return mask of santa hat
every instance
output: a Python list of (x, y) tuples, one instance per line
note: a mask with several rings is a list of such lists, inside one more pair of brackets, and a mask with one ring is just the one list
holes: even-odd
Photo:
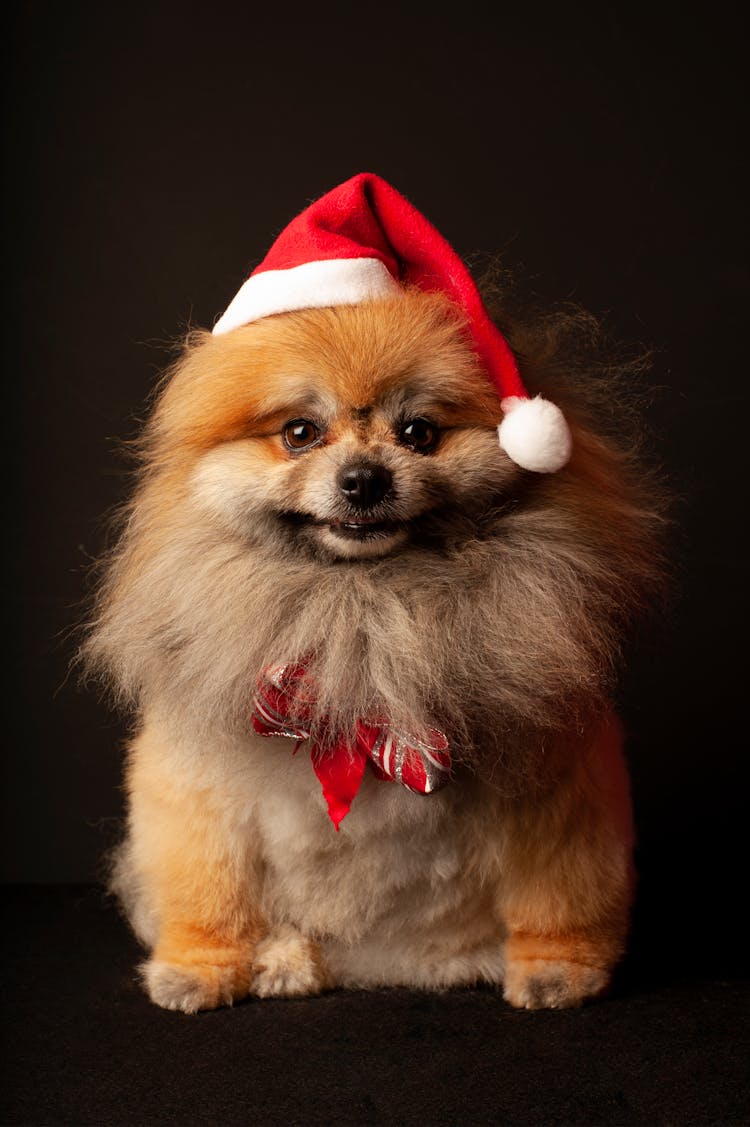
[(222, 334), (269, 315), (301, 309), (359, 303), (374, 298), (398, 295), (403, 284), (445, 294), (466, 316), (470, 338), (479, 361), (499, 393), (503, 417), (498, 428), (500, 445), (513, 462), (535, 472), (553, 472), (565, 465), (571, 454), (571, 435), (560, 408), (539, 396), (530, 398), (523, 385), (510, 347), (490, 318), (466, 266), (445, 239), (409, 201), (378, 175), (361, 172), (311, 204), (282, 231), (261, 263), (249, 276), (213, 329), (213, 334)]

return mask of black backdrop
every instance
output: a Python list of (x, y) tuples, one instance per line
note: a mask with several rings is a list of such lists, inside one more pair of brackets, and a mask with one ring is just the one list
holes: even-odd
[(736, 902), (747, 797), (739, 777), (745, 756), (743, 647), (746, 408), (745, 73), (740, 22), (726, 6), (699, 18), (609, 4), (519, 12), (499, 3), (490, 19), (468, 5), (461, 18), (439, 19), (420, 7), (315, 8), (158, 4), (131, 6), (18, 4), (6, 30), (5, 331), (7, 430), (15, 504), (5, 550), (11, 560), (10, 737), (5, 755), (4, 876), (13, 881), (86, 881), (97, 878), (100, 855), (116, 835), (123, 722), (67, 675), (89, 562), (104, 544), (104, 514), (123, 497), (127, 471), (116, 441), (132, 435), (171, 338), (189, 322), (209, 326), (278, 232), (306, 203), (359, 170), (377, 171), (406, 193), (464, 255), (497, 252), (541, 300), (575, 300), (602, 316), (622, 341), (654, 347), (652, 423), (664, 467), (680, 496), (682, 590), (663, 637), (635, 655), (626, 693), (643, 899), (665, 947), (686, 928), (686, 954), (739, 952)]

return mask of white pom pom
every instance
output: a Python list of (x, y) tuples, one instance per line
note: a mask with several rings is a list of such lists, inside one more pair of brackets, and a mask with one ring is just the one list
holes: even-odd
[(499, 444), (513, 462), (525, 469), (541, 473), (549, 473), (557, 471), (567, 463), (572, 451), (572, 441), (570, 431), (561, 410), (554, 404), (538, 396), (534, 398), (507, 397), (500, 402), (505, 416), (498, 428)]

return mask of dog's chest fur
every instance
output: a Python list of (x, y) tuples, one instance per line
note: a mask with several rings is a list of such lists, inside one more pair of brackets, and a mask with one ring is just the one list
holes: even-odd
[[(257, 806), (257, 820), (265, 856), (264, 907), (269, 918), (288, 922), (318, 939), (334, 978), (342, 985), (373, 985), (398, 979), (415, 985), (434, 978), (438, 966), (446, 983), (476, 980), (478, 963), (498, 962), (494, 978), (499, 981), (501, 966), (498, 921), (489, 894), (483, 895), (474, 856), (475, 839), (462, 804), (468, 800), (467, 785), (457, 780), (435, 795), (414, 795), (397, 783), (381, 781), (367, 770), (362, 786), (338, 834), (328, 819), (306, 748), (293, 757), (280, 746), (263, 785), (263, 799)], [(289, 760), (280, 772), (278, 756)]]

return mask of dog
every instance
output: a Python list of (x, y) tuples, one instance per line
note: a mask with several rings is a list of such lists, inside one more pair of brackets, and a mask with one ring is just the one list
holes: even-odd
[(497, 445), (500, 397), (467, 330), (467, 312), (443, 291), (408, 282), (392, 292), (263, 314), (223, 332), (193, 331), (161, 386), (139, 445), (141, 471), (115, 548), (106, 560), (83, 658), (136, 716), (126, 767), (127, 832), (115, 856), (110, 884), (148, 955), (140, 971), (148, 996), (161, 1007), (191, 1013), (254, 997), (312, 995), (333, 988), (497, 986), (512, 1006), (531, 1009), (574, 1006), (606, 992), (626, 946), (634, 891), (633, 826), (623, 729), (613, 702), (627, 634), (661, 584), (659, 489), (611, 421), (597, 425), (597, 403), (615, 411), (609, 383), (582, 377), (543, 333), (508, 327), (503, 336), (534, 393), (551, 391), (564, 414), (570, 445), (554, 473), (526, 468)]

